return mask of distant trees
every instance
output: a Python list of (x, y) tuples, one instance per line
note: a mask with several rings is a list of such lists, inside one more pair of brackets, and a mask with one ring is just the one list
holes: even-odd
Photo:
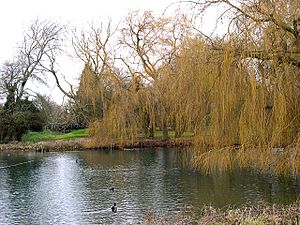
[[(0, 82), (0, 91), (1, 97), (6, 100), (4, 106), (2, 109), (3, 129), (7, 130), (7, 134), (3, 131), (1, 141), (20, 140), (22, 134), (28, 130), (38, 130), (42, 129), (44, 121), (40, 116), (39, 111), (28, 98), (29, 95), (27, 85), (30, 80), (46, 84), (45, 78), (53, 68), (54, 63), (57, 55), (60, 50), (60, 46), (61, 36), (64, 28), (55, 23), (47, 21), (42, 21), (36, 20), (25, 33), (23, 41), (18, 50), (17, 54), (12, 61), (4, 63), (0, 72), (1, 77)], [(52, 73), (55, 77), (58, 81), (57, 75)]]
[[(172, 69), (172, 64), (178, 52), (179, 46), (188, 32), (189, 27), (185, 18), (179, 14), (173, 18), (161, 17), (156, 16), (152, 13), (147, 11), (143, 13), (137, 11), (131, 13), (126, 17), (124, 26), (121, 30), (122, 35), (120, 41), (121, 46), (124, 46), (125, 54), (120, 58), (127, 68), (133, 82), (138, 81), (142, 83), (146, 83), (147, 88), (143, 91), (136, 87), (134, 91), (138, 95), (144, 94), (144, 97), (140, 96), (140, 111), (146, 114), (144, 120), (148, 120), (148, 126), (153, 133), (156, 126), (160, 126), (163, 132), (163, 139), (168, 139), (168, 128), (171, 124), (169, 122), (170, 106), (168, 97), (165, 93), (168, 87), (161, 82), (168, 76), (173, 73)], [(145, 95), (152, 96), (150, 101), (146, 100)], [(148, 93), (143, 93), (146, 89)], [(141, 87), (141, 84), (135, 84)]]
[(17, 54), (11, 62), (7, 62), (2, 66), (1, 73), (1, 79), (0, 84), (2, 97), (4, 94), (8, 105), (9, 104), (23, 97), (27, 94), (27, 85), (29, 80), (34, 80), (44, 84), (46, 83), (45, 79), (52, 61), (55, 61), (55, 59), (60, 50), (60, 44), (63, 27), (59, 26), (58, 24), (46, 21), (40, 21), (36, 20), (25, 33), (23, 41), (18, 50)]
[(22, 135), (29, 130), (34, 131), (41, 131), (45, 125), (45, 121), (43, 116), (38, 108), (32, 102), (27, 99), (18, 99), (14, 102), (14, 106), (10, 105), (6, 105), (0, 108), (0, 143), (6, 143), (12, 141), (17, 141), (21, 140)]
[(34, 97), (33, 103), (40, 112), (41, 115), (45, 122), (43, 128), (53, 131), (66, 133), (70, 131), (76, 129), (86, 128), (90, 122), (86, 119), (86, 113), (83, 113), (81, 108), (78, 108), (73, 99), (66, 100), (63, 104), (59, 104), (52, 100), (50, 96), (38, 94)]
[(100, 23), (100, 27), (90, 26), (88, 30), (83, 31), (79, 34), (74, 34), (73, 45), (76, 55), (84, 64), (84, 68), (80, 77), (80, 83), (77, 92), (76, 101), (77, 107), (81, 108), (83, 111), (87, 120), (90, 121), (101, 118), (105, 115), (108, 109), (108, 105), (111, 99), (113, 86), (118, 84), (120, 77), (114, 66), (114, 50), (111, 45), (111, 42), (114, 32), (111, 27), (110, 22), (106, 26)]

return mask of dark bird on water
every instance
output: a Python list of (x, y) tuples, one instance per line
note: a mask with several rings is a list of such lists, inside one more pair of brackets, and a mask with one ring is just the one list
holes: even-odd
[(114, 191), (114, 187), (113, 187), (108, 190), (113, 191)]
[(111, 209), (112, 209), (112, 212), (116, 213), (117, 211), (117, 207), (115, 202), (114, 204)]

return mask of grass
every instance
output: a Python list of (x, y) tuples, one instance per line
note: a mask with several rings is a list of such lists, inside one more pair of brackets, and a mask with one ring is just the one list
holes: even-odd
[[(159, 139), (163, 137), (163, 132), (161, 131), (155, 131), (154, 136), (154, 138), (158, 138)], [(184, 132), (182, 136), (183, 137), (190, 137), (194, 136), (194, 133), (189, 131), (185, 132)], [(170, 138), (174, 138), (175, 136), (175, 131), (168, 131), (168, 134)]]
[(74, 130), (68, 133), (63, 134), (61, 133), (54, 132), (47, 130), (40, 132), (29, 132), (23, 135), (22, 138), (22, 142), (27, 142), (34, 143), (44, 141), (66, 140), (71, 140), (79, 138), (87, 137), (88, 135), (88, 130), (86, 129), (81, 129), (77, 130)]
[(45, 130), (46, 131), (38, 132), (29, 132), (23, 135), (22, 138), (22, 142), (33, 142), (33, 143), (41, 141), (50, 141), (55, 139), (53, 138), (57, 135), (56, 133), (51, 131)]
[(73, 139), (87, 137), (88, 135), (88, 130), (86, 129), (81, 129), (77, 130), (74, 130), (69, 133), (57, 135), (56, 138), (56, 140), (71, 140)]
[(274, 204), (274, 205), (267, 204), (263, 203), (258, 203), (253, 206), (246, 206), (239, 208), (230, 208), (223, 210), (218, 209), (208, 206), (202, 208), (199, 213), (195, 211), (192, 207), (187, 207), (181, 211), (178, 215), (173, 217), (172, 221), (167, 219), (162, 216), (155, 216), (152, 212), (148, 212), (143, 219), (139, 224), (144, 225), (173, 225), (192, 224), (219, 225), (231, 225), (235, 224), (248, 225), (280, 225), (284, 224), (289, 225), (300, 225), (300, 200), (297, 200), (296, 202), (290, 205), (283, 206)]
[[(67, 140), (72, 140), (78, 138), (83, 138), (88, 136), (88, 129), (81, 129), (77, 130), (74, 130), (68, 133), (60, 133), (47, 130), (46, 130), (39, 132), (29, 132), (23, 135), (22, 138), (22, 142), (26, 142), (33, 143), (44, 141)], [(161, 139), (163, 135), (161, 131), (155, 131), (154, 137), (158, 139)], [(189, 137), (193, 136), (193, 132), (184, 132), (183, 137)], [(173, 131), (168, 131), (170, 139), (175, 137), (175, 132)]]

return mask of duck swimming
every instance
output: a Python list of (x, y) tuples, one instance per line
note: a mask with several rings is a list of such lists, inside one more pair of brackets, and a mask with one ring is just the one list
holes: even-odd
[(117, 207), (115, 202), (114, 204), (111, 209), (112, 209), (112, 212), (116, 213), (117, 211)]

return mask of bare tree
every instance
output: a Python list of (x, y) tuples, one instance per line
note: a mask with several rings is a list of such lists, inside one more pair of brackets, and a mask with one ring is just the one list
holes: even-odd
[(5, 63), (2, 68), (1, 73), (1, 92), (9, 97), (9, 100), (15, 101), (22, 98), (26, 92), (26, 88), (29, 80), (36, 81), (46, 84), (47, 75), (53, 75), (60, 90), (66, 95), (71, 98), (74, 96), (73, 93), (66, 92), (60, 85), (55, 66), (56, 59), (61, 50), (61, 45), (62, 37), (66, 28), (54, 22), (35, 20), (25, 33), (23, 41), (19, 48), (19, 52), (14, 61)]
[(83, 31), (78, 35), (74, 32), (73, 41), (73, 46), (77, 57), (86, 64), (90, 65), (96, 74), (102, 74), (106, 71), (110, 69), (112, 62), (113, 57), (112, 54), (112, 50), (110, 45), (111, 43), (112, 37), (116, 30), (112, 30), (111, 21), (105, 26), (102, 22), (99, 27), (95, 27), (95, 25), (91, 25), (89, 31)]
[(150, 81), (158, 81), (160, 74), (160, 69), (166, 64), (170, 64), (174, 58), (182, 39), (183, 34), (187, 31), (184, 29), (183, 18), (177, 17), (171, 18), (157, 17), (151, 12), (147, 11), (143, 13), (136, 11), (129, 14), (126, 19), (124, 28), (121, 29), (122, 35), (119, 43), (126, 48), (126, 52), (129, 53), (127, 58), (126, 56), (119, 57), (127, 67), (132, 76), (139, 76), (144, 79)]
[(13, 62), (5, 62), (1, 69), (0, 73), (1, 77), (0, 82), (0, 95), (1, 99), (6, 97), (7, 101), (11, 102), (15, 102), (16, 98), (20, 98), (21, 94), (20, 93), (23, 77), (22, 72), (23, 74), (23, 64), (20, 60), (16, 60)]

